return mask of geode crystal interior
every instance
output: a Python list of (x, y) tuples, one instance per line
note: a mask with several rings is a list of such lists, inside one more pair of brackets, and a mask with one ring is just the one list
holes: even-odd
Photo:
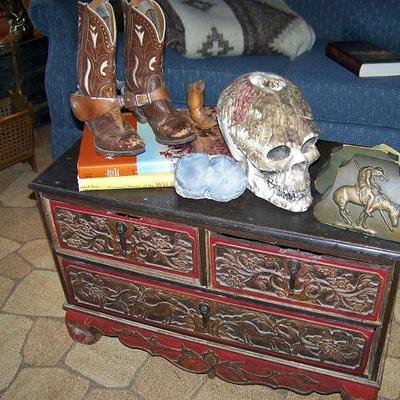
[(221, 202), (227, 202), (240, 196), (246, 190), (247, 179), (245, 174), (238, 163), (232, 158), (228, 156), (210, 156), (204, 153), (197, 153), (185, 156), (179, 159), (175, 167), (175, 190), (181, 196), (186, 198), (199, 199), (205, 198)]

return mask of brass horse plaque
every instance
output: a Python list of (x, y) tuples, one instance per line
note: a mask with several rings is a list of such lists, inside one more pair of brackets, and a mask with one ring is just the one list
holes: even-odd
[(345, 162), (339, 167), (333, 184), (326, 190), (321, 199), (314, 207), (314, 215), (320, 222), (389, 240), (400, 242), (400, 230), (399, 226), (400, 208), (400, 183), (399, 164), (393, 161), (356, 154), (349, 160)]

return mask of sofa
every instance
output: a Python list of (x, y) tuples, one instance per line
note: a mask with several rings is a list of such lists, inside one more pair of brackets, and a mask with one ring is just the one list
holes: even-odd
[[(206, 105), (215, 105), (222, 90), (233, 80), (241, 74), (252, 71), (269, 71), (285, 76), (300, 88), (313, 111), (316, 122), (320, 129), (322, 139), (371, 146), (382, 142), (400, 150), (400, 77), (375, 78), (370, 79), (360, 78), (325, 56), (325, 48), (328, 42), (342, 40), (368, 40), (386, 48), (400, 52), (400, 2), (396, 0), (286, 0), (287, 4), (307, 21), (315, 31), (317, 40), (311, 50), (291, 60), (283, 55), (254, 55), (192, 59), (183, 56), (174, 49), (166, 48), (165, 53), (164, 68), (166, 81), (174, 104), (178, 107), (185, 107), (187, 100), (187, 87), (189, 82), (202, 79), (206, 82)], [(76, 90), (77, 14), (75, 0), (31, 0), (29, 12), (34, 27), (49, 38), (49, 47), (45, 81), (51, 119), (51, 139), (53, 156), (57, 157), (80, 137), (82, 127), (70, 112), (69, 95)], [(123, 81), (123, 47), (121, 34), (119, 37), (117, 55), (117, 78)]]

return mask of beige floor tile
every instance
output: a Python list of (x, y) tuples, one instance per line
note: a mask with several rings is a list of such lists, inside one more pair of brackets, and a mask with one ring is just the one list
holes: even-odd
[(45, 170), (51, 163), (52, 162), (50, 145), (48, 145), (36, 149), (36, 153), (37, 165), (39, 173)]
[(183, 400), (190, 399), (194, 393), (204, 382), (208, 378), (204, 375), (187, 372), (177, 367), (160, 357), (151, 357), (139, 372), (134, 384), (133, 389), (147, 400), (154, 400), (158, 399), (169, 400)]
[(290, 391), (286, 399), (287, 400), (341, 400), (341, 396), (340, 394), (322, 395), (315, 393), (311, 394), (307, 396), (301, 395)]
[(131, 382), (133, 377), (138, 369), (148, 357), (148, 354), (139, 350), (130, 349), (120, 343), (117, 338), (102, 337), (100, 341), (92, 345), (86, 345), (76, 344), (69, 352), (65, 362), (69, 367), (90, 378), (101, 385), (110, 388), (127, 387)]
[(394, 312), (394, 316), (397, 323), (400, 323), (400, 302), (397, 302), (395, 306)]
[(390, 357), (400, 358), (400, 324), (395, 321), (393, 321), (392, 326), (390, 332), (389, 346), (388, 351), (388, 355), (390, 355)]
[(21, 350), (24, 342), (29, 330), (31, 327), (33, 322), (27, 318), (19, 316), (0, 314), (0, 359), (1, 357), (0, 366), (0, 390), (5, 390), (14, 378), (17, 372), (22, 360)]
[(10, 168), (7, 168), (0, 171), (0, 193), (6, 189), (10, 184), (18, 178), (21, 173), (20, 171), (14, 170)]
[(27, 276), (31, 272), (32, 268), (23, 258), (16, 253), (12, 253), (5, 257), (0, 260), (0, 275), (1, 275), (12, 280), (20, 280)]
[(46, 234), (40, 218), (39, 213), (36, 207), (28, 208), (4, 208), (0, 208), (0, 220), (4, 228), (2, 230), (1, 235), (9, 239), (20, 242), (24, 242), (32, 240), (46, 238)]
[(138, 400), (138, 398), (135, 394), (131, 392), (126, 390), (112, 389), (95, 389), (88, 393), (88, 394), (85, 399), (86, 400)]
[(400, 392), (400, 382), (399, 378), (400, 364), (400, 359), (390, 358), (392, 357), (387, 357), (385, 363), (384, 371), (384, 375), (381, 388), (379, 394), (383, 398), (390, 400), (394, 400), (399, 398)]
[(27, 368), (20, 371), (16, 379), (5, 393), (2, 400), (81, 400), (87, 391), (89, 384), (87, 380), (80, 376), (69, 371), (58, 368)]
[(28, 261), (36, 268), (54, 270), (56, 269), (53, 257), (50, 249), (49, 244), (47, 239), (37, 239), (26, 243), (18, 250), (18, 254), (19, 254)]
[(9, 207), (36, 207), (36, 200), (31, 196), (32, 190), (28, 188), (28, 184), (37, 176), (37, 173), (29, 172), (24, 172), (10, 185), (6, 189), (0, 193), (0, 202), (2, 202), (4, 206)]
[(1, 307), (7, 299), (12, 290), (14, 283), (13, 281), (7, 278), (0, 276), (0, 309)]
[(32, 172), (32, 168), (29, 162), (22, 162), (12, 165), (12, 166), (8, 168), (13, 171), (24, 172)]
[(55, 366), (65, 354), (74, 342), (70, 337), (67, 330), (63, 319), (57, 319), (39, 318), (34, 324), (29, 334), (23, 350), (24, 357), (24, 361), (29, 364), (36, 366)]
[(3, 311), (17, 314), (37, 316), (64, 317), (64, 312), (62, 308), (64, 301), (64, 296), (57, 273), (52, 271), (37, 270), (33, 270), (30, 274), (21, 281), (9, 298), (3, 308)]
[(1, 259), (11, 253), (18, 249), (21, 245), (13, 240), (10, 240), (6, 238), (0, 236), (0, 259)]
[(394, 308), (394, 315), (397, 322), (400, 323), (400, 279), (399, 279), (397, 291), (397, 295)]
[(233, 400), (266, 399), (271, 400), (284, 400), (288, 392), (280, 390), (273, 390), (267, 387), (259, 385), (238, 385), (229, 383), (217, 378), (213, 379), (208, 379), (208, 380), (195, 397), (196, 400), (222, 400), (226, 399)]

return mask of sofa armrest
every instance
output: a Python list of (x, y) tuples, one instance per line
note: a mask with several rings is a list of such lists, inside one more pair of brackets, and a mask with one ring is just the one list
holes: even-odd
[[(76, 90), (77, 85), (76, 68), (78, 29), (77, 0), (63, 0), (59, 1), (49, 0), (31, 0), (30, 7), (30, 14), (35, 28), (39, 30), (48, 37), (49, 44), (48, 53), (48, 58), (46, 68), (46, 90), (49, 100), (49, 106), (55, 96), (69, 99), (69, 94)], [(52, 117), (52, 122), (56, 122)], [(58, 114), (62, 110), (58, 110)]]
[(45, 86), (52, 125), (51, 129), (53, 156), (57, 156), (73, 143), (81, 135), (81, 127), (71, 112), (69, 100), (70, 94), (77, 90), (76, 62), (77, 56), (78, 26), (77, 0), (31, 0), (29, 12), (34, 27), (48, 37), (48, 54), (45, 77)]
[(36, 30), (40, 32), (46, 36), (48, 36), (49, 29), (48, 12), (50, 6), (49, 1), (45, 0), (31, 0), (29, 7), (29, 15), (32, 22)]
[(29, 7), (29, 16), (36, 30), (48, 37), (53, 34), (58, 30), (62, 34), (68, 33), (68, 31), (77, 30), (77, 25), (75, 22), (77, 19), (76, 7), (77, 1), (73, 0), (64, 0), (60, 1), (48, 0), (31, 0)]

